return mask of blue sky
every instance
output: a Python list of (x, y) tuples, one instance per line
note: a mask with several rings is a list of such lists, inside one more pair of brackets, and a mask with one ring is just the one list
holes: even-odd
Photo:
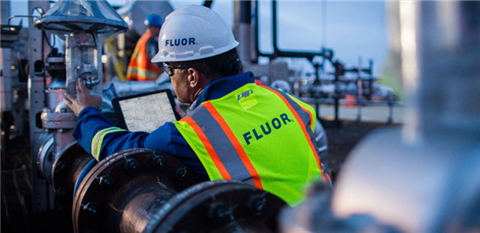
[[(335, 58), (344, 63), (347, 68), (359, 65), (360, 56), (362, 66), (367, 66), (370, 59), (374, 61), (374, 76), (381, 76), (381, 70), (388, 55), (387, 32), (385, 16), (385, 1), (328, 1), (318, 0), (296, 1), (290, 0), (284, 1), (278, 0), (278, 45), (281, 50), (319, 51), (323, 47), (334, 49)], [(260, 50), (267, 53), (273, 51), (272, 44), (271, 21), (271, 2), (264, 0), (259, 1), (260, 8)], [(231, 26), (233, 25), (233, 0), (217, 0), (213, 2), (212, 8)], [(12, 14), (26, 14), (26, 1), (12, 1)], [(312, 72), (313, 68), (308, 63), (298, 59), (294, 59), (295, 69), (299, 69), (304, 72)], [(171, 2), (174, 9), (191, 4), (201, 5), (203, 0), (180, 1), (176, 0)], [(114, 6), (122, 6), (127, 0), (108, 0)]]

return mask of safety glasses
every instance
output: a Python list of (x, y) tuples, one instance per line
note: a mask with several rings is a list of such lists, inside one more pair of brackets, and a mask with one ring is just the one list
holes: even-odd
[(165, 63), (163, 63), (164, 70), (167, 74), (169, 76), (173, 76), (174, 72), (174, 69), (185, 69), (192, 68), (192, 66), (176, 66), (168, 65)]

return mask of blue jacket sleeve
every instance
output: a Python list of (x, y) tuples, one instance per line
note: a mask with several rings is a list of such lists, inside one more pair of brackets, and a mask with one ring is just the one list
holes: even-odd
[[(76, 125), (73, 132), (73, 136), (82, 147), (99, 161), (117, 152), (128, 149), (137, 148), (145, 148), (165, 153), (174, 157), (189, 167), (199, 181), (209, 180), (207, 173), (197, 156), (176, 128), (173, 123), (168, 122), (150, 133), (142, 132), (128, 132), (117, 127), (107, 119), (95, 108), (91, 107), (87, 107), (79, 114)], [(95, 139), (96, 135), (106, 131), (104, 129), (110, 129), (109, 133), (103, 135), (98, 156), (92, 154), (92, 144), (97, 143), (98, 135)]]
[[(116, 126), (106, 118), (95, 108), (91, 107), (87, 107), (81, 111), (78, 117), (76, 126), (73, 131), (73, 136), (77, 141), (85, 150), (87, 152), (93, 155), (98, 161), (116, 152), (132, 148), (143, 148), (142, 143), (145, 137), (149, 134), (145, 132), (133, 132), (131, 133)], [(102, 136), (100, 141), (95, 136), (100, 132), (106, 131), (104, 129), (115, 129), (117, 130)], [(96, 142), (101, 142), (100, 149), (98, 156), (95, 156), (93, 150)]]
[[(172, 154), (176, 151), (171, 151), (172, 147), (170, 141), (170, 131), (167, 126), (163, 126), (156, 130), (156, 133), (151, 135), (145, 132), (129, 132), (116, 126), (102, 115), (98, 110), (92, 107), (87, 107), (79, 114), (76, 125), (73, 132), (73, 136), (82, 147), (99, 161), (112, 154), (124, 150), (134, 148), (146, 148)], [(154, 137), (156, 143), (150, 143), (151, 147), (146, 147), (145, 142), (148, 137)], [(94, 151), (98, 148), (101, 150)]]

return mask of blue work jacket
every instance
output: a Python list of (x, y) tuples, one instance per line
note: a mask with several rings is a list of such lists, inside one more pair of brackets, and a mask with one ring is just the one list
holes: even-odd
[[(104, 135), (99, 155), (95, 158), (99, 161), (112, 154), (123, 150), (135, 148), (145, 148), (169, 154), (185, 164), (194, 175), (199, 182), (209, 180), (206, 170), (192, 149), (176, 128), (172, 122), (168, 122), (150, 133), (142, 132), (114, 131)], [(99, 131), (116, 126), (106, 118), (95, 107), (87, 107), (81, 111), (78, 116), (77, 123), (73, 131), (73, 136), (78, 142), (88, 153), (92, 154), (92, 142), (95, 136)], [(202, 103), (206, 101), (220, 98), (244, 85), (248, 83), (254, 83), (254, 75), (250, 72), (246, 72), (241, 74), (216, 80), (208, 84), (192, 106), (192, 110)]]

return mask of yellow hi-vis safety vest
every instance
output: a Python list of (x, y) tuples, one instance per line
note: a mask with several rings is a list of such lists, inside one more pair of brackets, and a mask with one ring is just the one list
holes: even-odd
[(199, 106), (188, 116), (174, 123), (176, 127), (196, 154), (207, 171), (210, 180), (224, 179), (229, 180), (240, 180), (277, 195), (291, 205), (296, 204), (304, 198), (304, 191), (305, 185), (312, 181), (319, 179), (330, 185), (330, 178), (324, 171), (324, 167), (318, 156), (313, 132), (315, 125), (316, 115), (312, 107), (278, 90), (250, 83), (245, 85), (221, 98), (204, 102)]
[(155, 37), (151, 33), (147, 32), (141, 36), (137, 43), (128, 66), (127, 74), (126, 76), (128, 81), (155, 81), (159, 76), (162, 72), (162, 70), (151, 62), (147, 54), (147, 42), (150, 38)]

